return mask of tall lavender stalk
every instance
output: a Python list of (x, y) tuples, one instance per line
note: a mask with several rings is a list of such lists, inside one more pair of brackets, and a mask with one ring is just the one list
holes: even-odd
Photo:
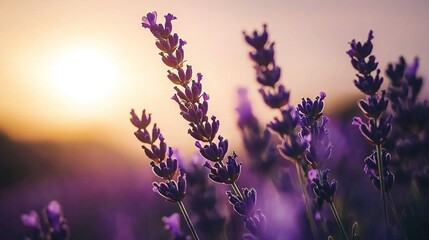
[(383, 79), (380, 75), (380, 71), (374, 55), (371, 55), (373, 47), (372, 41), (374, 32), (370, 31), (366, 43), (357, 42), (353, 39), (350, 43), (350, 49), (347, 53), (351, 59), (352, 66), (358, 71), (357, 78), (353, 81), (358, 89), (367, 96), (365, 100), (364, 99), (358, 100), (358, 105), (362, 112), (368, 120), (368, 124), (364, 123), (362, 119), (358, 117), (354, 117), (353, 124), (358, 125), (362, 134), (375, 148), (374, 153), (365, 159), (365, 171), (369, 176), (376, 188), (380, 190), (383, 213), (386, 226), (389, 226), (389, 222), (386, 205), (386, 194), (390, 191), (394, 181), (394, 174), (388, 170), (390, 155), (383, 147), (383, 146), (392, 127), (391, 122), (392, 116), (385, 117), (384, 114), (389, 102), (384, 91), (379, 92)]
[[(174, 89), (177, 93), (171, 98), (179, 104), (180, 114), (190, 125), (188, 132), (196, 141), (195, 145), (199, 150), (202, 156), (207, 160), (204, 166), (210, 170), (209, 178), (218, 183), (227, 184), (232, 187), (233, 192), (227, 191), (228, 201), (232, 204), (235, 211), (243, 217), (245, 227), (250, 233), (254, 239), (265, 239), (266, 220), (261, 211), (253, 209), (256, 202), (256, 190), (253, 188), (249, 189), (243, 188), (243, 193), (239, 188), (236, 183), (240, 175), (241, 169), (241, 163), (236, 162), (237, 154), (227, 156), (227, 162), (223, 162), (228, 151), (228, 140), (217, 134), (219, 129), (220, 123), (214, 115), (208, 118), (208, 105), (209, 95), (202, 91), (202, 74), (198, 72), (196, 80), (193, 80), (192, 66), (188, 65), (184, 68), (184, 45), (187, 43), (179, 37), (177, 33), (172, 33), (172, 21), (177, 18), (170, 13), (165, 16), (165, 24), (157, 24), (157, 12), (151, 12), (142, 18), (142, 26), (150, 31), (156, 39), (156, 45), (160, 51), (161, 58), (164, 64), (172, 69), (168, 71), (168, 79), (175, 85)], [(215, 140), (217, 137), (217, 144)]]
[(319, 239), (310, 198), (307, 190), (308, 182), (307, 178), (308, 168), (308, 164), (305, 158), (305, 153), (307, 146), (307, 141), (300, 136), (299, 129), (299, 115), (297, 109), (289, 103), (290, 93), (283, 84), (278, 83), (281, 75), (281, 68), (276, 65), (274, 57), (274, 43), (269, 43), (268, 38), (267, 25), (264, 24), (262, 33), (254, 31), (252, 35), (248, 35), (244, 32), (245, 41), (255, 50), (249, 53), (250, 58), (254, 63), (258, 82), (262, 86), (259, 91), (266, 105), (281, 112), (282, 119), (275, 118), (267, 126), (270, 130), (278, 134), (282, 141), (279, 147), (279, 153), (286, 159), (292, 162), (296, 167), (299, 184), (303, 193), (303, 198), (306, 208), (307, 217), (310, 224), (311, 231), (314, 239)]
[(314, 101), (308, 98), (301, 101), (297, 108), (293, 108), (289, 103), (289, 96), (290, 94), (282, 84), (276, 84), (279, 80), (281, 71), (274, 61), (274, 43), (268, 43), (268, 34), (266, 30), (267, 26), (265, 24), (263, 34), (259, 34), (255, 31), (252, 36), (245, 34), (245, 41), (256, 50), (250, 53), (250, 57), (255, 63), (255, 67), (257, 74), (257, 80), (263, 87), (259, 90), (266, 104), (271, 108), (280, 110), (283, 120), (276, 118), (267, 126), (276, 133), (283, 139), (283, 143), (279, 148), (280, 152), (285, 158), (290, 160), (295, 163), (298, 175), (304, 196), (307, 213), (314, 238), (318, 239), (317, 231), (306, 187), (308, 183), (307, 176), (310, 167), (318, 172), (317, 177), (313, 179), (313, 190), (317, 197), (319, 206), (325, 201), (329, 204), (338, 225), (345, 239), (348, 239), (346, 232), (332, 198), (337, 188), (337, 181), (333, 180), (330, 184), (327, 180), (328, 169), (323, 171), (320, 170), (320, 164), (326, 161), (331, 155), (332, 147), (329, 137), (329, 133), (325, 126), (329, 119), (323, 115), (325, 93), (321, 92)]
[[(164, 138), (156, 124), (154, 124), (151, 131), (147, 130), (151, 122), (151, 114), (146, 114), (146, 110), (143, 110), (141, 117), (138, 117), (133, 108), (130, 113), (131, 115), (130, 121), (137, 129), (134, 134), (139, 141), (143, 144), (142, 147), (144, 150), (146, 156), (151, 160), (150, 164), (155, 175), (161, 178), (164, 182), (153, 182), (154, 191), (158, 192), (162, 197), (168, 201), (177, 203), (184, 218), (195, 240), (199, 240), (199, 237), (194, 227), (187, 211), (182, 201), (185, 196), (187, 183), (186, 180), (185, 175), (182, 171), (178, 169), (178, 163), (177, 159), (173, 158), (173, 152), (172, 148), (168, 148), (168, 157), (167, 154), (167, 145)], [(177, 181), (172, 179), (178, 174)]]

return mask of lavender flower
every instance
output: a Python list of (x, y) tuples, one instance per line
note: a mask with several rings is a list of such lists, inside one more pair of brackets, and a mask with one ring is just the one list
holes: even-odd
[(177, 179), (177, 183), (175, 180), (170, 180), (164, 183), (165, 182), (158, 183), (154, 182), (153, 184), (154, 188), (154, 191), (158, 192), (159, 194), (167, 200), (171, 202), (178, 202), (182, 201), (185, 196), (186, 190), (186, 180), (185, 175), (181, 170), (180, 173)]
[(23, 225), (25, 228), (25, 239), (28, 240), (40, 240), (44, 239), (43, 230), (42, 232), (39, 216), (36, 211), (32, 210), (27, 214), (22, 214), (21, 217), (21, 221)]
[(316, 195), (319, 199), (323, 200), (329, 203), (332, 203), (333, 199), (332, 199), (336, 191), (338, 183), (334, 178), (330, 184), (327, 178), (327, 176), (331, 170), (327, 169), (321, 172), (321, 176), (315, 177), (313, 180), (313, 190)]
[[(177, 86), (174, 88), (176, 91), (172, 98), (178, 105), (180, 110), (180, 114), (190, 125), (188, 132), (196, 141), (195, 146), (199, 149), (202, 156), (208, 160), (215, 162), (217, 170), (209, 167), (212, 179), (220, 181), (222, 177), (223, 182), (230, 182), (233, 189), (237, 195), (241, 196), (241, 193), (236, 184), (240, 169), (239, 165), (233, 163), (235, 160), (235, 156), (229, 159), (226, 170), (230, 171), (227, 176), (231, 179), (224, 179), (223, 169), (222, 171), (223, 160), (228, 150), (228, 141), (218, 134), (218, 144), (213, 142), (219, 130), (220, 123), (215, 116), (210, 116), (211, 124), (207, 115), (209, 95), (202, 91), (202, 73), (197, 73), (197, 80), (192, 80), (191, 67), (187, 67), (186, 74), (183, 69), (184, 55), (184, 51), (183, 46), (187, 43), (176, 35), (178, 34), (172, 34), (172, 28), (171, 21), (177, 18), (170, 14), (165, 15), (165, 26), (156, 23), (156, 13), (153, 12), (146, 15), (143, 19), (142, 27), (149, 28), (155, 38), (157, 39), (156, 44), (161, 51), (160, 55), (162, 60), (165, 65), (173, 69), (173, 71), (168, 71), (168, 78)], [(270, 61), (269, 59), (273, 57), (273, 51), (265, 51), (265, 50), (253, 56), (260, 61)], [(160, 184), (158, 190), (162, 188), (165, 193), (166, 186)], [(164, 41), (169, 39), (170, 46)], [(176, 44), (173, 48), (170, 42)]]
[(243, 188), (243, 198), (234, 194), (230, 191), (227, 192), (228, 198), (228, 200), (233, 207), (236, 212), (242, 216), (252, 216), (255, 214), (254, 209), (253, 209), (256, 203), (257, 193), (256, 195), (256, 190), (254, 189)]
[(66, 219), (64, 218), (62, 208), (60, 204), (56, 201), (51, 201), (48, 205), (45, 210), (45, 212), (50, 228), (50, 239), (53, 240), (64, 240), (69, 239), (69, 231)]
[(375, 145), (379, 145), (383, 144), (386, 140), (390, 132), (392, 127), (390, 122), (392, 117), (390, 115), (387, 119), (383, 118), (379, 118), (377, 122), (373, 117), (368, 120), (368, 124), (365, 124), (361, 118), (357, 117), (356, 116), (353, 120), (353, 125), (355, 125), (359, 126), (359, 130), (361, 131), (362, 135), (366, 137), (368, 141)]
[[(386, 178), (393, 182), (393, 175), (384, 176), (385, 171), (382, 161), (383, 144), (384, 144), (391, 130), (391, 116), (385, 117), (383, 116), (388, 104), (384, 90), (381, 95), (377, 95), (384, 78), (379, 76), (380, 72), (375, 56), (371, 55), (373, 47), (372, 41), (373, 37), (373, 32), (370, 30), (367, 41), (363, 44), (354, 40), (350, 44), (351, 49), (347, 51), (347, 53), (351, 59), (352, 66), (358, 71), (358, 80), (354, 80), (356, 87), (367, 96), (366, 100), (359, 100), (358, 105), (364, 114), (368, 119), (368, 124), (363, 123), (361, 119), (357, 117), (354, 117), (353, 124), (358, 126), (363, 136), (367, 138), (375, 147), (376, 151), (379, 181), (380, 185), (379, 189), (381, 193), (382, 206), (386, 225), (389, 223), (388, 219), (385, 200), (386, 199), (385, 194), (386, 190), (385, 181)], [(377, 71), (374, 77), (373, 71)]]
[[(64, 216), (63, 211), (61, 206), (58, 202), (54, 200), (49, 203), (47, 207), (43, 211), (43, 224), (37, 212), (33, 210), (26, 214), (21, 215), (21, 219), (22, 223), (25, 228), (25, 240), (66, 240), (70, 238), (70, 233), (66, 218)], [(48, 227), (46, 233), (44, 226)]]
[[(377, 152), (375, 150), (372, 155), (368, 156), (364, 161), (365, 165), (364, 170), (369, 176), (375, 187), (379, 190), (381, 190), (380, 187), (380, 176), (378, 172)], [(384, 191), (389, 192), (393, 184), (394, 180), (394, 175), (388, 168), (391, 161), (391, 157), (389, 153), (384, 149), (383, 149), (381, 157), (382, 161), (385, 179), (384, 178), (385, 183), (385, 187)]]
[(232, 184), (235, 183), (238, 178), (240, 174), (241, 167), (241, 163), (237, 163), (236, 158), (237, 156), (234, 152), (232, 156), (228, 156), (228, 159), (226, 165), (219, 163), (221, 162), (216, 162), (213, 168), (208, 161), (203, 165), (207, 168), (210, 169), (209, 177), (214, 181), (220, 183), (228, 184)]
[(256, 212), (253, 216), (244, 218), (245, 226), (246, 230), (247, 228), (251, 234), (245, 234), (242, 239), (251, 240), (266, 239), (266, 232), (267, 224), (265, 215), (259, 210), (256, 210)]

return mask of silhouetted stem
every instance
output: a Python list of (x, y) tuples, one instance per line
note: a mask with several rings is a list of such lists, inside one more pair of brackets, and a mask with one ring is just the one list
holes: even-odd
[(192, 223), (184, 205), (182, 201), (179, 201), (178, 204), (182, 214), (184, 217), (191, 232), (193, 236), (194, 240), (200, 240), (200, 239)]
[(347, 234), (343, 225), (340, 218), (335, 206), (333, 202), (331, 202), (333, 201), (329, 202), (330, 207), (336, 220), (338, 225), (342, 232), (344, 236), (344, 239), (348, 240)]
[(295, 163), (296, 168), (300, 185), (303, 192), (304, 202), (306, 207), (307, 217), (309, 221), (313, 237), (315, 240), (319, 239), (316, 226), (314, 219), (314, 214), (311, 207), (309, 200), (308, 191), (307, 193), (306, 185), (303, 180), (305, 177), (302, 169), (299, 165), (299, 163)]
[(379, 174), (380, 188), (382, 203), (382, 205), (384, 217), (386, 227), (389, 226), (388, 218), (387, 213), (386, 204), (385, 189), (385, 185), (384, 172), (382, 158), (382, 148), (381, 144), (377, 144), (376, 146), (377, 158), (378, 172)]
[(240, 190), (235, 182), (231, 184), (231, 186), (233, 190), (238, 197), (243, 200), (244, 198)]

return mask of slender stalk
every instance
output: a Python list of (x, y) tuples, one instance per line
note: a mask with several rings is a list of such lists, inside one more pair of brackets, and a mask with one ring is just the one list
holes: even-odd
[(312, 209), (310, 205), (309, 198), (307, 190), (303, 181), (303, 171), (302, 169), (299, 165), (299, 163), (295, 163), (296, 168), (300, 185), (303, 192), (304, 201), (306, 208), (307, 217), (310, 224), (311, 229), (313, 237), (315, 240), (319, 239), (319, 238), (316, 226), (314, 219), (314, 215)]
[(395, 222), (397, 225), (397, 227), (399, 230), (403, 235), (406, 240), (408, 239), (404, 228), (400, 219), (397, 211), (392, 197), (390, 192), (387, 193), (388, 197), (390, 206), (394, 216)]
[[(235, 182), (231, 184), (231, 186), (235, 194), (243, 200), (244, 198), (239, 188)], [(221, 161), (217, 162), (223, 167), (224, 165), (225, 164)]]
[(236, 195), (238, 196), (243, 200), (244, 198), (240, 190), (235, 182), (231, 184), (231, 186)]
[(347, 234), (343, 225), (340, 218), (336, 208), (333, 202), (331, 202), (333, 201), (329, 202), (330, 207), (337, 222), (337, 223), (341, 230), (343, 234), (344, 238), (344, 239), (348, 240)]
[(397, 212), (393, 199), (389, 191), (387, 194), (388, 195), (389, 203), (391, 207), (391, 209), (393, 213), (395, 221), (395, 223), (401, 225), (401, 224), (398, 213)]
[(386, 203), (385, 190), (385, 185), (384, 172), (382, 158), (382, 148), (381, 144), (377, 144), (376, 146), (377, 158), (378, 172), (379, 174), (380, 188), (382, 203), (382, 205), (384, 217), (386, 227), (390, 226), (389, 225), (387, 213)]
[(184, 217), (193, 236), (194, 240), (200, 240), (200, 239), (192, 223), (184, 205), (182, 201), (179, 201), (178, 204), (182, 214)]

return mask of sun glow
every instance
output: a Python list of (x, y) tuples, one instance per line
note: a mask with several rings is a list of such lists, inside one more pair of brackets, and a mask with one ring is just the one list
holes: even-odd
[(52, 67), (52, 80), (55, 87), (61, 95), (72, 101), (81, 105), (91, 105), (102, 100), (111, 93), (117, 80), (117, 73), (114, 64), (110, 61), (109, 57), (99, 52), (90, 50), (78, 50), (62, 56)]

